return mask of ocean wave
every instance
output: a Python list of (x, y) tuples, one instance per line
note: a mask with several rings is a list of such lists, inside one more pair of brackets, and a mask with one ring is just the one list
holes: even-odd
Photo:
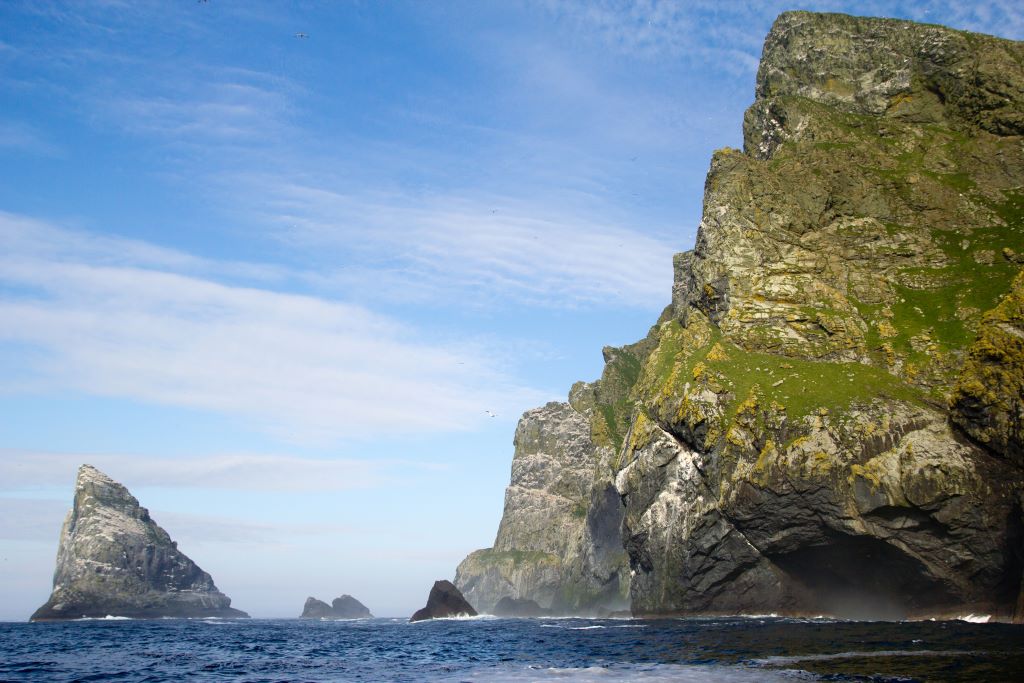
[(968, 614), (968, 615), (957, 617), (957, 620), (967, 622), (969, 623), (982, 624), (988, 623), (992, 617), (989, 615), (982, 615)]
[(406, 620), (406, 623), (415, 624), (434, 622), (445, 622), (454, 621), (463, 622), (486, 621), (491, 621), (499, 618), (488, 614), (480, 614), (475, 616), (463, 615), (444, 617), (439, 617), (413, 622)]
[(486, 683), (542, 683), (546, 681), (570, 681), (574, 683), (609, 683), (623, 681), (643, 681), (647, 683), (673, 682), (678, 683), (747, 683), (756, 682), (777, 683), (816, 679), (805, 672), (793, 671), (768, 671), (738, 666), (658, 664), (636, 664), (609, 667), (595, 666), (577, 668), (539, 667), (535, 666), (485, 668), (462, 673), (449, 680)]

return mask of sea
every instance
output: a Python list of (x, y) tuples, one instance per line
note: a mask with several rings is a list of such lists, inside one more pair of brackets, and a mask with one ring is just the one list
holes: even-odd
[(0, 681), (242, 681), (261, 683), (301, 681), (582, 682), (643, 681), (723, 682), (824, 681), (1024, 681), (1024, 626), (963, 621), (889, 623), (765, 617), (733, 618), (619, 619), (504, 619), (484, 617), (408, 623), (406, 619), (370, 619), (350, 621), (270, 620), (148, 620), (104, 619), (46, 623), (0, 623)]

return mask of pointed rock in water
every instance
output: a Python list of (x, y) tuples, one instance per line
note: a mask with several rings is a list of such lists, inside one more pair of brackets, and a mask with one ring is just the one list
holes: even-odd
[(313, 597), (308, 597), (305, 602), (303, 610), (299, 618), (310, 619), (327, 619), (331, 617), (331, 606), (324, 602)]
[(332, 606), (312, 597), (308, 597), (306, 601), (300, 618), (323, 619), (336, 619), (340, 620), (349, 619), (372, 618), (373, 616), (365, 606), (352, 596), (346, 594), (333, 600)]
[(360, 601), (349, 595), (345, 594), (340, 597), (336, 598), (332, 601), (332, 612), (334, 618), (345, 619), (372, 618), (371, 612)]
[(32, 615), (31, 621), (43, 621), (112, 616), (139, 618), (177, 617), (182, 618), (247, 618), (247, 613), (230, 607), (231, 600), (217, 589), (211, 577), (177, 549), (177, 545), (130, 493), (127, 489), (90, 465), (83, 465), (78, 472), (73, 506), (62, 528), (52, 593), (48, 601)]
[(435, 582), (430, 592), (426, 606), (416, 612), (409, 621), (417, 621), (458, 616), (477, 616), (477, 612), (465, 599), (461, 593), (450, 581), (442, 580)]

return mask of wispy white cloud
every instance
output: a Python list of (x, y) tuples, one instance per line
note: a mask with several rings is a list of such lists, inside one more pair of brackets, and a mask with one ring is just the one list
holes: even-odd
[(598, 0), (582, 3), (571, 0), (540, 0), (537, 4), (579, 36), (599, 42), (618, 52), (639, 58), (685, 60), (702, 68), (740, 75), (756, 71), (765, 33), (777, 14), (792, 9), (847, 13), (867, 16), (902, 17), (920, 21), (945, 24), (954, 28), (992, 34), (1018, 40), (1024, 37), (1024, 6), (1013, 0), (990, 0), (968, 3), (951, 0), (866, 0), (856, 3), (840, 0), (813, 0), (796, 7), (784, 0), (754, 3), (713, 0), (692, 0), (684, 3), (673, 0)]
[(543, 0), (540, 4), (548, 13), (578, 36), (601, 43), (608, 48), (629, 56), (653, 60), (675, 59), (688, 61), (718, 71), (739, 75), (756, 71), (763, 33), (755, 19), (764, 14), (758, 6), (747, 3), (730, 3), (698, 1), (681, 3), (670, 0), (598, 0), (581, 4), (570, 0)]
[(166, 458), (125, 454), (46, 452), (0, 448), (0, 491), (21, 491), (69, 486), (81, 464), (92, 464), (130, 488), (151, 487), (178, 489), (210, 489), (227, 491), (326, 492), (371, 488), (385, 484), (393, 484), (405, 475), (446, 469), (442, 464), (395, 459), (313, 458), (285, 455), (250, 453), (220, 454)]
[(128, 131), (152, 133), (179, 141), (201, 142), (213, 139), (223, 142), (265, 140), (284, 129), (282, 121), (289, 107), (287, 99), (279, 92), (265, 86), (242, 82), (224, 81), (204, 84), (199, 92), (181, 93), (129, 97), (104, 103), (113, 118)]
[(402, 432), (433, 432), (468, 428), (479, 420), (485, 406), (499, 411), (539, 397), (494, 369), (494, 365), (472, 344), (441, 345), (427, 341), (420, 331), (352, 304), (250, 286), (232, 285), (151, 265), (153, 261), (173, 261), (175, 255), (134, 245), (145, 256), (135, 263), (95, 256), (116, 243), (90, 243), (86, 235), (66, 231), (68, 244), (88, 243), (78, 254), (46, 249), (57, 227), (45, 225), (39, 243), (32, 241), (33, 222), (0, 215), (0, 231), (14, 247), (0, 256), (0, 318), (0, 339), (37, 350), (30, 372), (39, 388), (72, 390), (200, 409), (237, 416), (284, 437), (312, 441), (364, 436), (378, 429)]
[[(271, 178), (250, 178), (253, 195), (264, 199), (262, 217), (283, 240), (301, 248), (334, 249), (372, 265), (372, 286), (389, 288), (405, 297), (450, 297), (460, 291), (460, 301), (514, 300), (550, 306), (570, 306), (598, 302), (605, 304), (660, 308), (671, 281), (671, 258), (675, 245), (614, 220), (591, 217), (579, 206), (556, 212), (550, 204), (533, 203), (516, 198), (480, 195), (466, 197), (399, 194), (352, 194), (319, 186)], [(348, 286), (357, 286), (369, 273), (368, 269), (330, 271), (321, 277)]]
[[(272, 523), (228, 517), (153, 510), (151, 515), (185, 551), (203, 544), (247, 544), (264, 546), (269, 543), (281, 543), (300, 537), (323, 537), (336, 539), (340, 535), (354, 532), (353, 527), (340, 524), (319, 523)], [(0, 540), (29, 541), (57, 544), (61, 525), (70, 505), (68, 500), (44, 499), (0, 496)]]
[(0, 121), (0, 150), (4, 149), (13, 150), (48, 156), (58, 156), (62, 151), (59, 146), (47, 140), (44, 135), (30, 125), (21, 122), (9, 121)]
[(269, 544), (287, 544), (302, 539), (319, 539), (326, 543), (338, 543), (339, 538), (357, 531), (353, 526), (327, 523), (271, 523), (221, 516), (199, 515), (162, 511), (152, 511), (153, 517), (183, 549), (197, 548), (204, 545), (245, 544), (265, 552)]

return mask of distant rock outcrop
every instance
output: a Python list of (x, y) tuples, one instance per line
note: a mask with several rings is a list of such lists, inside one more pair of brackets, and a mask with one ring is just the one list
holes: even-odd
[(246, 613), (230, 607), (230, 599), (217, 589), (211, 577), (177, 549), (177, 545), (126, 489), (92, 466), (83, 464), (78, 473), (73, 506), (62, 528), (52, 593), (48, 601), (32, 615), (31, 621), (42, 621), (111, 616), (142, 618), (179, 617), (184, 618), (246, 618)]
[(430, 592), (426, 606), (415, 613), (411, 618), (412, 622), (431, 619), (461, 616), (477, 616), (477, 612), (465, 599), (461, 593), (450, 581), (441, 580), (435, 582)]
[(329, 605), (313, 597), (308, 597), (306, 601), (300, 618), (317, 619), (335, 619), (339, 620), (348, 619), (373, 618), (373, 616), (365, 606), (352, 596), (346, 594), (337, 598)]
[(299, 618), (310, 619), (326, 619), (331, 617), (331, 606), (324, 602), (312, 597), (308, 597), (305, 602), (303, 610)]

